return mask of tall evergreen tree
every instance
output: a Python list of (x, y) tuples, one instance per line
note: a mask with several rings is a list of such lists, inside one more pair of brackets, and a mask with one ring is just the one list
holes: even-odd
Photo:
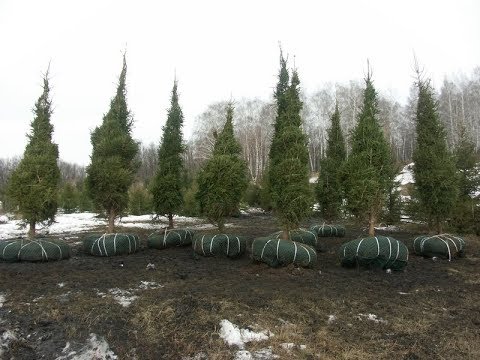
[(429, 80), (422, 80), (420, 74), (417, 70), (418, 79), (417, 84), (419, 93), (416, 116), (416, 125), (417, 143), (413, 153), (414, 166), (415, 194), (419, 201), (421, 209), (430, 224), (436, 228), (437, 233), (441, 233), (444, 221), (451, 215), (457, 196), (457, 182), (454, 162), (447, 149), (445, 130), (439, 120), (437, 106)]
[(98, 126), (91, 134), (92, 151), (91, 162), (87, 169), (87, 189), (96, 207), (104, 209), (108, 218), (108, 232), (112, 233), (114, 229), (114, 220), (128, 205), (128, 190), (132, 183), (138, 166), (136, 155), (138, 151), (138, 144), (132, 139), (131, 134), (133, 119), (127, 106), (126, 97), (126, 73), (127, 69), (125, 53), (123, 59), (123, 65), (118, 84), (116, 94), (111, 101), (109, 111), (104, 115), (102, 125)]
[(333, 220), (339, 217), (342, 205), (343, 197), (343, 188), (341, 178), (341, 169), (346, 159), (346, 147), (340, 124), (340, 115), (337, 103), (334, 112), (331, 117), (331, 126), (327, 133), (328, 139), (327, 143), (326, 156), (320, 163), (320, 172), (316, 188), (317, 201), (320, 203), (320, 210), (323, 217), (328, 220)]
[(347, 209), (360, 219), (368, 221), (369, 235), (374, 236), (375, 231), (374, 227), (385, 204), (387, 194), (392, 178), (392, 162), (390, 149), (378, 121), (378, 101), (376, 92), (369, 72), (365, 80), (364, 101), (358, 117), (358, 122), (352, 133), (351, 144), (352, 151), (343, 169), (344, 186), (347, 203)]
[(34, 238), (36, 229), (36, 223), (43, 222), (53, 223), (57, 208), (58, 190), (60, 178), (60, 172), (57, 164), (58, 160), (58, 145), (52, 142), (53, 126), (50, 121), (52, 113), (52, 103), (49, 97), (49, 89), (48, 70), (43, 79), (43, 92), (35, 104), (34, 111), (35, 117), (31, 124), (31, 132), (27, 136), (29, 141), (26, 147), (21, 161), (10, 177), (7, 190), (10, 197), (16, 204), (25, 223), (29, 225), (29, 237)]
[(201, 213), (205, 215), (210, 222), (217, 225), (219, 232), (223, 232), (225, 217), (229, 216), (238, 210), (240, 201), (248, 185), (247, 176), (247, 169), (245, 161), (241, 158), (241, 148), (234, 136), (233, 125), (233, 107), (230, 103), (227, 108), (227, 115), (226, 122), (222, 131), (216, 138), (212, 155), (198, 175), (198, 191), (196, 196), (199, 202)]
[(283, 228), (282, 238), (287, 240), (289, 231), (299, 227), (301, 221), (305, 219), (311, 212), (312, 196), (309, 183), (308, 153), (306, 136), (302, 130), (302, 120), (300, 116), (302, 105), (299, 94), (299, 79), (297, 71), (293, 71), (290, 83), (289, 76), (286, 66), (286, 61), (281, 52), (279, 79), (274, 96), (277, 104), (277, 115), (274, 127), (274, 133), (269, 156), (270, 160), (268, 172), (269, 188), (273, 208)]
[(169, 227), (174, 228), (173, 218), (173, 214), (179, 210), (183, 204), (182, 185), (183, 160), (182, 156), (184, 149), (182, 136), (183, 116), (178, 100), (177, 87), (176, 79), (172, 90), (171, 103), (166, 123), (163, 129), (163, 135), (161, 144), (158, 151), (158, 169), (152, 186), (153, 202), (155, 213), (158, 215), (166, 215), (169, 220)]
[(480, 208), (479, 210), (480, 199), (475, 197), (476, 192), (480, 186), (480, 165), (479, 160), (475, 153), (475, 147), (473, 142), (467, 133), (464, 126), (461, 130), (458, 142), (455, 151), (455, 163), (458, 179), (458, 197), (455, 207), (455, 211), (452, 217), (453, 225), (461, 232), (469, 232), (480, 228)]

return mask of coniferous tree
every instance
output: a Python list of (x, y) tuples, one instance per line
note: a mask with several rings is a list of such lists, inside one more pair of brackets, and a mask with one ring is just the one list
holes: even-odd
[(181, 209), (183, 202), (182, 185), (183, 163), (183, 159), (182, 155), (184, 151), (182, 136), (183, 114), (178, 102), (177, 83), (175, 80), (172, 92), (171, 103), (166, 123), (163, 129), (163, 135), (161, 144), (158, 153), (158, 169), (152, 185), (153, 203), (156, 215), (166, 215), (169, 220), (169, 228), (173, 228), (173, 214)]
[(65, 213), (73, 213), (77, 209), (78, 201), (78, 195), (76, 187), (73, 183), (69, 181), (64, 184), (60, 191), (60, 206)]
[(455, 228), (461, 232), (467, 232), (476, 230), (475, 227), (480, 230), (480, 208), (479, 210), (480, 199), (474, 197), (480, 186), (480, 165), (479, 160), (475, 153), (475, 147), (472, 141), (468, 135), (464, 127), (462, 127), (457, 145), (455, 149), (455, 163), (458, 179), (458, 196), (455, 207), (455, 211), (452, 217), (452, 221)]
[(413, 153), (414, 166), (415, 194), (419, 201), (420, 207), (428, 222), (435, 227), (437, 233), (441, 233), (443, 224), (453, 211), (457, 195), (457, 181), (454, 161), (448, 151), (447, 147), (445, 130), (439, 120), (436, 101), (434, 99), (434, 93), (429, 81), (421, 79), (420, 73), (417, 71), (418, 78), (417, 83), (419, 93), (416, 116), (416, 125), (417, 143)]
[(241, 157), (241, 148), (234, 136), (233, 125), (233, 107), (230, 103), (227, 108), (227, 120), (221, 133), (217, 135), (212, 155), (198, 175), (198, 191), (196, 195), (200, 206), (201, 213), (205, 215), (209, 221), (218, 227), (219, 232), (223, 232), (225, 217), (229, 216), (237, 211), (242, 197), (248, 185), (247, 176), (247, 169), (245, 161)]
[(320, 163), (320, 172), (316, 188), (317, 201), (320, 203), (320, 210), (323, 217), (328, 220), (334, 220), (340, 216), (343, 198), (343, 188), (341, 178), (341, 169), (346, 159), (346, 147), (340, 124), (340, 115), (337, 103), (334, 112), (331, 118), (331, 128), (327, 131), (328, 137), (326, 156)]
[(274, 134), (269, 155), (270, 159), (268, 172), (269, 190), (273, 208), (283, 228), (282, 239), (288, 239), (289, 231), (299, 227), (301, 221), (305, 219), (311, 212), (312, 196), (309, 183), (308, 153), (306, 136), (302, 130), (302, 120), (300, 116), (302, 105), (299, 95), (299, 79), (297, 71), (293, 71), (290, 83), (289, 76), (286, 66), (286, 62), (281, 52), (280, 59), (279, 81), (274, 95), (277, 103), (277, 115), (274, 127)]
[(102, 124), (93, 131), (91, 135), (92, 151), (91, 162), (87, 169), (87, 186), (90, 196), (96, 207), (105, 210), (108, 220), (108, 232), (112, 233), (114, 229), (114, 220), (128, 205), (128, 190), (132, 183), (138, 166), (136, 159), (138, 144), (132, 139), (131, 134), (133, 120), (126, 103), (126, 72), (127, 68), (125, 54), (123, 58), (123, 65), (118, 84), (116, 94), (111, 101), (109, 111), (104, 115)]
[(25, 149), (23, 157), (18, 166), (13, 172), (9, 180), (8, 191), (9, 196), (16, 204), (23, 219), (29, 226), (29, 237), (35, 237), (36, 223), (41, 222), (53, 223), (57, 209), (58, 191), (60, 172), (57, 164), (58, 160), (58, 145), (52, 142), (53, 126), (50, 121), (52, 113), (52, 105), (49, 95), (50, 90), (47, 70), (43, 80), (43, 92), (35, 104), (34, 111), (35, 117), (31, 124), (31, 133), (27, 135), (29, 141)]
[(364, 101), (358, 117), (358, 122), (352, 133), (351, 144), (352, 151), (343, 169), (344, 186), (347, 203), (347, 209), (359, 219), (368, 221), (369, 235), (374, 236), (375, 231), (374, 227), (385, 204), (387, 193), (392, 180), (392, 162), (390, 149), (378, 121), (378, 105), (377, 94), (372, 82), (370, 71), (365, 80)]

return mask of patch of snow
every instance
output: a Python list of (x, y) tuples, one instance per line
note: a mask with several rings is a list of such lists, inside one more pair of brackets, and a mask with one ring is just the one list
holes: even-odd
[(357, 319), (362, 320), (362, 319), (366, 319), (373, 322), (378, 323), (386, 324), (389, 322), (381, 318), (377, 317), (377, 315), (373, 314), (364, 314), (360, 313), (359, 315), (358, 313)]
[(338, 318), (334, 315), (329, 315), (328, 318), (327, 323), (330, 324), (334, 323), (337, 319)]
[(2, 293), (0, 293), (0, 307), (1, 309), (6, 301), (6, 296)]
[(138, 300), (138, 296), (132, 294), (130, 291), (117, 288), (112, 288), (114, 289), (109, 289), (109, 293), (112, 295), (114, 300), (118, 303), (124, 307), (130, 306), (137, 298)]
[(298, 346), (300, 347), (299, 348), (302, 350), (306, 350), (307, 346), (303, 344), (302, 344)]
[(295, 346), (295, 344), (293, 343), (281, 343), (280, 346), (285, 349), (288, 350), (290, 350), (294, 348)]
[(37, 297), (32, 300), (32, 302), (36, 303), (44, 299), (44, 296), (42, 295), (38, 297)]
[(201, 353), (198, 353), (193, 356), (184, 356), (180, 359), (183, 360), (207, 360), (208, 358), (207, 354), (203, 352), (199, 352)]
[(230, 346), (235, 345), (242, 349), (244, 348), (246, 342), (257, 341), (267, 340), (270, 336), (274, 335), (268, 331), (255, 332), (248, 329), (241, 329), (236, 325), (225, 319), (220, 322), (220, 329), (219, 334), (222, 339)]
[(395, 232), (399, 231), (399, 228), (397, 226), (393, 225), (388, 225), (386, 226), (381, 226), (375, 227), (375, 230), (378, 230), (390, 232)]
[[(68, 354), (57, 357), (56, 360), (89, 360), (93, 359), (100, 360), (117, 360), (118, 358), (110, 348), (109, 345), (104, 338), (97, 335), (93, 333), (91, 333), (86, 345), (82, 349), (78, 351), (72, 351)], [(67, 341), (67, 344), (63, 350), (62, 349), (62, 353), (66, 353), (70, 347), (70, 345)]]
[(17, 339), (15, 335), (13, 331), (8, 330), (0, 330), (0, 358), (4, 358), (1, 356), (5, 353), (4, 352), (8, 350), (11, 342)]
[(316, 183), (318, 179), (318, 176), (313, 176), (309, 178), (309, 183), (312, 184)]
[(396, 176), (394, 180), (399, 183), (402, 186), (415, 183), (413, 175), (413, 169), (414, 163), (410, 163), (403, 168), (400, 173)]
[(63, 288), (65, 285), (65, 283), (61, 282), (63, 283), (59, 283), (56, 285), (60, 288)]
[(273, 354), (271, 347), (267, 348), (261, 349), (257, 351), (252, 352), (245, 350), (240, 350), (236, 352), (234, 360), (267, 360), (276, 359), (280, 356)]
[(143, 290), (152, 289), (156, 289), (164, 287), (164, 286), (159, 284), (155, 282), (143, 281), (142, 280), (138, 288), (138, 289)]
[(9, 218), (5, 215), (0, 215), (0, 224), (5, 224), (9, 222)]
[(397, 292), (401, 295), (409, 295), (409, 293), (403, 292)]

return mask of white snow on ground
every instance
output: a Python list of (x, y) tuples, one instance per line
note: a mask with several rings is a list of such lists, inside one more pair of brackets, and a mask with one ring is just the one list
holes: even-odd
[(137, 295), (133, 295), (130, 291), (117, 288), (112, 288), (114, 289), (109, 289), (109, 293), (112, 295), (114, 300), (118, 303), (124, 307), (127, 307), (131, 305), (138, 297)]
[(414, 183), (413, 170), (414, 163), (410, 163), (403, 168), (399, 174), (395, 177), (395, 181), (401, 183), (399, 184), (403, 186), (409, 184)]
[(267, 347), (269, 348), (259, 349), (261, 350), (251, 352), (246, 350), (240, 350), (236, 352), (234, 360), (265, 360), (276, 359), (280, 356), (273, 354), (271, 347)]
[(104, 292), (96, 291), (96, 295), (100, 297), (105, 298), (109, 294), (116, 302), (124, 307), (129, 307), (133, 302), (139, 298), (138, 293), (143, 290), (152, 290), (157, 289), (165, 287), (164, 286), (152, 281), (153, 282), (145, 281), (141, 281), (139, 285), (135, 288), (131, 288), (127, 290), (122, 289), (118, 288), (114, 288), (108, 289), (108, 294)]
[[(61, 234), (67, 237), (72, 234), (76, 234), (80, 232), (88, 232), (100, 227), (106, 226), (106, 219), (97, 218), (95, 213), (82, 213), (64, 214), (58, 213), (55, 219), (56, 222), (48, 227), (42, 228), (40, 225), (37, 230), (40, 235), (45, 234)], [(141, 216), (127, 216), (122, 218), (117, 221), (117, 225), (125, 227), (135, 227), (149, 229), (157, 229), (169, 223), (167, 217), (161, 217), (155, 222), (152, 221), (154, 215), (143, 215)], [(10, 220), (6, 217), (7, 222), (3, 225), (0, 221), (0, 240), (22, 236), (26, 236), (28, 228), (21, 228), (22, 222), (19, 220)], [(195, 223), (199, 224), (191, 227), (199, 229), (204, 228), (214, 228), (214, 226), (209, 224), (203, 224), (203, 220), (191, 217), (175, 216), (174, 221), (178, 224)]]
[(242, 349), (244, 348), (246, 342), (257, 341), (267, 340), (271, 336), (273, 336), (272, 332), (266, 331), (255, 332), (248, 329), (241, 329), (236, 325), (225, 319), (220, 322), (220, 329), (219, 334), (222, 339), (230, 346), (235, 345)]
[(394, 232), (399, 231), (399, 228), (397, 226), (393, 225), (388, 225), (386, 226), (381, 226), (375, 227), (375, 230), (378, 230), (390, 232)]
[(2, 308), (4, 303), (5, 303), (6, 299), (6, 296), (2, 293), (0, 293), (0, 308)]
[(309, 183), (312, 184), (316, 183), (318, 179), (318, 176), (314, 176), (309, 178)]
[(334, 323), (337, 319), (338, 318), (334, 315), (329, 315), (328, 318), (327, 322), (329, 323), (327, 324), (331, 324)]
[(58, 357), (54, 360), (90, 360), (94, 359), (99, 360), (114, 360), (119, 359), (110, 348), (108, 344), (105, 339), (93, 333), (91, 333), (86, 345), (82, 349), (78, 351), (71, 351), (67, 353), (70, 348), (70, 344), (68, 342), (64, 349), (62, 350), (62, 354), (66, 354)]
[(381, 318), (377, 317), (377, 315), (373, 314), (364, 314), (360, 313), (359, 315), (358, 313), (357, 319), (362, 320), (362, 319), (366, 319), (370, 321), (372, 321), (376, 323), (381, 323), (385, 324), (389, 322)]
[(0, 224), (4, 224), (8, 223), (9, 220), (7, 216), (5, 215), (0, 215)]
[(3, 353), (9, 349), (10, 344), (13, 340), (17, 340), (15, 335), (12, 331), (8, 330), (0, 330), (0, 359), (4, 358), (3, 357)]

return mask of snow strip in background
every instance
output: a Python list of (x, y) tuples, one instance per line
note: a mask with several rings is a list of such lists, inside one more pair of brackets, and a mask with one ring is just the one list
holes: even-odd
[(5, 295), (2, 293), (0, 293), (0, 308), (2, 308), (4, 303), (5, 303), (6, 299)]
[(402, 186), (409, 184), (413, 184), (414, 183), (413, 170), (414, 163), (410, 163), (403, 168), (399, 174), (395, 177), (395, 181), (399, 183)]
[(91, 333), (86, 345), (78, 351), (73, 351), (67, 352), (70, 348), (70, 343), (67, 342), (66, 346), (62, 351), (63, 355), (56, 358), (55, 360), (90, 360), (94, 359), (99, 360), (114, 360), (119, 359), (110, 348), (109, 345), (104, 338), (97, 335), (93, 333)]
[[(101, 228), (106, 226), (106, 219), (97, 218), (97, 214), (85, 212), (86, 213), (60, 214), (56, 214), (55, 223), (48, 227), (38, 227), (38, 234), (42, 235), (47, 234), (63, 235), (68, 236), (83, 232), (90, 232), (95, 229)], [(168, 225), (168, 219), (160, 216), (156, 222), (152, 222), (154, 215), (142, 215), (140, 216), (127, 216), (122, 218), (117, 221), (117, 226), (142, 228), (149, 229), (159, 229), (164, 225)], [(9, 220), (4, 224), (0, 223), (0, 239), (5, 239), (26, 236), (28, 228), (21, 228), (22, 220)], [(213, 228), (213, 225), (207, 224), (203, 224), (203, 220), (192, 217), (174, 216), (174, 220), (179, 224), (201, 224), (193, 226), (196, 229), (204, 227)]]
[(261, 331), (257, 333), (248, 329), (241, 329), (236, 325), (225, 319), (220, 321), (220, 329), (219, 334), (222, 339), (230, 346), (235, 345), (242, 349), (245, 347), (245, 343), (253, 341), (260, 341), (265, 340), (274, 335), (268, 331)]

